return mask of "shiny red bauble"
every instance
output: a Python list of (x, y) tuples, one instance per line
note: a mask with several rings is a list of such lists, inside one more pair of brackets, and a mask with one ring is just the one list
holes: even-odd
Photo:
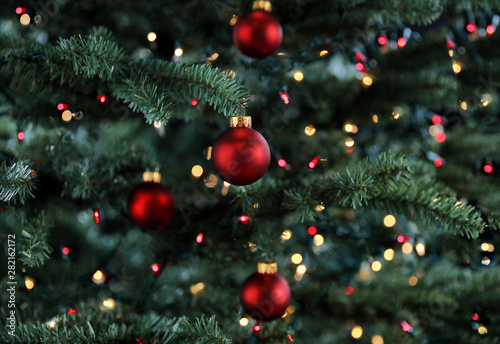
[(153, 229), (164, 230), (175, 212), (175, 201), (173, 195), (166, 187), (159, 183), (150, 182), (139, 185), (132, 193), (128, 201), (128, 208), (129, 216), (136, 225), (146, 229)]
[(250, 127), (232, 127), (221, 134), (213, 144), (211, 161), (215, 171), (221, 179), (231, 184), (241, 186), (253, 183), (260, 179), (267, 171), (270, 164), (270, 151), (268, 143), (260, 133)]
[(265, 11), (261, 10), (255, 10), (240, 17), (234, 27), (233, 36), (234, 43), (240, 52), (249, 57), (261, 59), (273, 54), (279, 47), (281, 43), (283, 35), (283, 31), (281, 25), (272, 15)]
[(290, 289), (288, 283), (282, 276), (277, 273), (262, 273), (256, 272), (248, 277), (243, 284), (240, 293), (240, 300), (243, 308), (252, 318), (263, 321), (269, 321), (277, 319), (281, 317), (290, 303), (291, 295)]

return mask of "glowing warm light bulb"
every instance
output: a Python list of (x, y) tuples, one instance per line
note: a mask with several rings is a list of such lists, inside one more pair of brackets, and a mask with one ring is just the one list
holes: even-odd
[(297, 253), (292, 255), (291, 260), (294, 264), (300, 264), (302, 262), (303, 258), (301, 254)]
[(488, 333), (488, 331), (486, 327), (484, 326), (480, 326), (478, 329), (478, 333), (482, 335), (484, 335)]
[(418, 255), (420, 256), (424, 256), (425, 254), (425, 245), (422, 243), (418, 243), (415, 247), (415, 249)]
[(204, 181), (205, 185), (206, 186), (210, 188), (214, 188), (217, 184), (217, 178), (214, 174), (210, 174)]
[(318, 234), (316, 234), (313, 239), (314, 245), (319, 247), (319, 246), (323, 245), (324, 241), (324, 239), (322, 235)]
[(373, 79), (369, 76), (364, 76), (362, 80), (362, 83), (366, 86), (371, 86), (373, 83)]
[(149, 32), (147, 36), (148, 41), (152, 42), (156, 40), (157, 38), (157, 36), (155, 32)]
[(207, 160), (211, 160), (212, 148), (212, 146), (210, 146), (205, 149), (204, 148), (203, 154), (206, 159)]
[(311, 136), (315, 134), (316, 130), (314, 126), (313, 125), (309, 125), (305, 127), (304, 131), (307, 136)]
[(379, 335), (376, 335), (372, 337), (371, 342), (373, 344), (384, 344), (383, 338)]
[(372, 120), (374, 123), (378, 123), (378, 122), (379, 118), (378, 120), (378, 115), (374, 114), (372, 116)]
[(104, 283), (105, 279), (105, 277), (103, 273), (99, 270), (98, 270), (93, 274), (92, 279), (92, 281), (96, 284), (100, 284)]
[(356, 339), (358, 339), (362, 336), (363, 332), (363, 330), (361, 326), (356, 326), (352, 329), (351, 334), (351, 336)]
[(461, 72), (462, 68), (457, 62), (454, 62), (452, 65), (453, 70), (455, 74), (459, 74)]
[(183, 55), (183, 49), (179, 48), (177, 48), (176, 50), (175, 48), (174, 55), (178, 57), (179, 57)]
[(403, 244), (402, 248), (402, 252), (406, 254), (408, 254), (412, 252), (413, 251), (413, 247), (412, 244), (407, 242), (408, 243)]
[(354, 292), (354, 288), (352, 286), (348, 286), (344, 288), (344, 291), (346, 295), (350, 295)]
[(238, 16), (237, 15), (233, 15), (229, 22), (230, 25), (233, 26), (235, 25), (238, 19)]
[(115, 301), (111, 298), (107, 298), (109, 299), (104, 300), (102, 304), (106, 309), (111, 310), (115, 308)]
[(363, 63), (358, 62), (358, 63), (355, 64), (355, 68), (359, 71), (361, 72), (365, 72), (366, 70), (363, 64)]
[(290, 239), (292, 236), (292, 231), (288, 229), (286, 229), (281, 235), (281, 239), (285, 241)]
[(328, 54), (329, 52), (327, 50), (323, 50), (319, 53), (320, 57), (322, 57)]
[(395, 253), (394, 250), (389, 248), (390, 249), (385, 250), (384, 255), (384, 259), (388, 260), (386, 261), (391, 261), (394, 257)]
[(307, 269), (305, 265), (300, 265), (296, 268), (298, 269), (296, 270), (298, 274), (303, 274), (305, 273)]
[(301, 82), (304, 78), (304, 74), (300, 71), (296, 71), (293, 75), (294, 79), (298, 82)]
[(490, 264), (491, 262), (490, 258), (486, 257), (484, 257), (481, 261), (482, 264), (486, 266)]
[(31, 17), (26, 13), (25, 13), (20, 16), (20, 23), (24, 26), (25, 26), (29, 25), (31, 21)]
[(487, 26), (486, 31), (487, 35), (492, 36), (495, 31), (495, 26), (490, 24), (490, 25)]
[(397, 43), (399, 48), (403, 48), (406, 44), (407, 43), (405, 38), (403, 37), (402, 37), (398, 39)]
[(52, 320), (47, 323), (47, 327), (51, 328), (55, 328), (55, 327), (57, 323), (55, 320)]
[(63, 121), (67, 122), (71, 121), (72, 117), (73, 119), (73, 114), (70, 110), (67, 110), (63, 111), (63, 112), (61, 116)]
[(411, 278), (410, 276), (409, 282), (408, 282), (410, 286), (415, 286), (418, 282), (418, 278), (414, 276), (412, 276)]
[(476, 28), (475, 24), (471, 22), (469, 23), (468, 23), (466, 27), (467, 31), (471, 33), (475, 32)]
[(193, 295), (198, 295), (205, 287), (205, 286), (203, 282), (200, 282), (196, 284), (191, 286), (190, 290)]
[(382, 266), (381, 262), (377, 261), (374, 261), (371, 266), (371, 269), (376, 272), (380, 271), (382, 267)]
[(468, 107), (467, 102), (465, 101), (461, 101), (459, 104), (462, 110), (467, 111)]
[(25, 282), (25, 286), (28, 291), (31, 291), (34, 287), (34, 280), (30, 277), (26, 277)]
[(345, 142), (345, 144), (347, 147), (351, 147), (354, 146), (355, 142), (352, 138), (347, 138)]
[(383, 220), (385, 226), (388, 227), (393, 227), (396, 223), (396, 219), (393, 215), (389, 214), (390, 215), (385, 216)]
[(353, 127), (351, 124), (346, 124), (344, 127), (344, 129), (345, 131), (350, 133), (351, 131), (352, 133)]
[(200, 177), (203, 173), (203, 169), (200, 165), (196, 165), (192, 167), (191, 172), (192, 175), (197, 178)]
[(494, 245), (489, 243), (485, 243), (481, 244), (481, 250), (487, 252), (493, 252), (495, 249)]
[(239, 324), (242, 326), (247, 326), (249, 323), (249, 319), (244, 317), (245, 318), (241, 318), (239, 321)]
[(203, 236), (205, 236), (201, 233), (200, 232), (197, 236), (196, 241), (198, 244), (202, 243), (203, 239)]

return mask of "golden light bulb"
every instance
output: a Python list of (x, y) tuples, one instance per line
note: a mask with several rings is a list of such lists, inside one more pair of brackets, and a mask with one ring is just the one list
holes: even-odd
[(149, 32), (147, 36), (148, 41), (152, 42), (156, 40), (157, 38), (157, 36), (155, 32)]

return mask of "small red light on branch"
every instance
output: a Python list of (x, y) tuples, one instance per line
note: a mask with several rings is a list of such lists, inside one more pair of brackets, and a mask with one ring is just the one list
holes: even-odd
[(25, 135), (23, 131), (22, 131), (18, 132), (18, 133), (17, 137), (19, 141), (23, 141), (25, 137)]
[(398, 47), (401, 48), (405, 47), (406, 43), (407, 43), (405, 38), (403, 37), (402, 37), (398, 39)]
[(355, 58), (361, 61), (366, 62), (367, 60), (367, 59), (362, 53), (358, 52), (355, 53)]
[(294, 342), (292, 337), (289, 333), (288, 335), (288, 338), (290, 342)]
[(60, 111), (62, 111), (68, 109), (71, 105), (72, 104), (64, 103), (60, 103), (57, 105), (57, 109)]
[(435, 135), (435, 137), (436, 141), (440, 143), (443, 143), (446, 139), (446, 134), (443, 132), (441, 132)]
[(238, 222), (245, 224), (247, 224), (248, 223), (250, 218), (248, 217), (250, 216), (244, 215), (243, 215), (239, 217)]
[(492, 174), (494, 171), (494, 169), (491, 163), (486, 163), (484, 166), (484, 171), (489, 174)]
[(381, 36), (378, 37), (378, 43), (383, 46), (387, 44), (387, 38), (381, 35)]
[(471, 22), (469, 23), (468, 23), (466, 27), (467, 31), (471, 33), (475, 32), (476, 28), (475, 24)]
[(94, 211), (94, 215), (95, 223), (98, 224), (99, 224), (100, 220), (100, 212), (98, 208), (95, 208)]
[(451, 40), (447, 40), (447, 47), (451, 49), (456, 49), (456, 44)]
[(151, 268), (153, 272), (156, 275), (154, 276), (158, 276), (159, 275), (160, 267), (158, 263), (155, 263)]
[(312, 236), (316, 234), (317, 232), (317, 228), (313, 226), (312, 226), (308, 228), (308, 234)]
[(62, 252), (64, 255), (68, 255), (69, 253), (69, 248), (68, 247), (64, 247), (62, 250)]
[(398, 243), (403, 243), (408, 241), (409, 239), (409, 237), (407, 236), (399, 235), (397, 239)]
[(476, 321), (479, 320), (479, 315), (476, 313), (475, 312), (472, 316), (472, 320)]
[(413, 332), (413, 327), (407, 322), (403, 320), (404, 321), (400, 321), (400, 325), (403, 330), (403, 331), (411, 333)]
[(19, 16), (19, 14), (23, 14), (27, 12), (27, 8), (25, 7), (17, 7), (15, 11), (17, 15), (18, 14)]
[(261, 329), (260, 325), (255, 325), (253, 329), (255, 333), (259, 332)]
[(363, 64), (359, 62), (355, 64), (355, 66), (357, 70), (361, 72), (365, 72), (366, 70)]
[(194, 106), (196, 106), (198, 104), (197, 99), (193, 98), (191, 101), (191, 105)]
[(347, 286), (349, 287), (344, 288), (344, 291), (346, 295), (351, 295), (353, 293), (354, 289), (352, 286)]
[(487, 35), (492, 36), (495, 31), (495, 26), (490, 24), (490, 25), (487, 26), (486, 31)]
[(196, 241), (198, 244), (202, 243), (203, 239), (203, 236), (205, 236), (201, 233), (200, 232), (197, 236)]
[(97, 98), (101, 103), (105, 103), (107, 99), (106, 95), (98, 95)]
[(438, 158), (434, 160), (434, 163), (436, 167), (441, 167), (443, 164), (443, 160), (440, 158)]
[(67, 310), (67, 314), (76, 314), (77, 312), (76, 308), (68, 308)]
[(437, 125), (442, 124), (442, 120), (441, 116), (437, 115), (434, 115), (432, 118), (432, 120), (433, 124)]
[(283, 158), (280, 158), (278, 161), (278, 165), (281, 167), (285, 167), (287, 163), (286, 162)]
[(308, 167), (309, 165), (309, 169), (311, 169), (315, 168), (315, 167), (319, 161), (319, 157), (315, 157), (310, 163), (309, 161)]
[(289, 98), (288, 94), (284, 91), (280, 91), (280, 96), (284, 103), (287, 105), (289, 104)]

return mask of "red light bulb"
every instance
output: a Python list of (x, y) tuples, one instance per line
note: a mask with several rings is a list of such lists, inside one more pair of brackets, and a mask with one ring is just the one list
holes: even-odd
[(67, 313), (68, 314), (76, 314), (77, 312), (76, 308), (68, 308)]
[(68, 247), (64, 247), (62, 250), (62, 252), (64, 255), (68, 255), (69, 253), (69, 248)]
[(475, 32), (476, 28), (475, 24), (471, 22), (469, 22), (466, 27), (467, 31), (471, 33)]
[(100, 212), (98, 208), (95, 208), (94, 211), (94, 215), (95, 223), (98, 224), (99, 224), (100, 220)]
[(367, 60), (367, 59), (362, 53), (358, 52), (355, 53), (355, 58), (363, 62), (366, 62)]
[(387, 39), (386, 37), (381, 35), (381, 36), (378, 37), (378, 43), (383, 46), (387, 44)]
[(346, 295), (351, 295), (353, 293), (354, 289), (352, 286), (347, 286), (349, 287), (344, 288), (344, 291)]
[(196, 106), (198, 104), (197, 99), (193, 98), (191, 101), (191, 105), (194, 106)]
[(238, 218), (238, 222), (245, 224), (247, 224), (248, 223), (250, 218), (247, 215), (243, 215)]
[(406, 44), (407, 43), (405, 38), (403, 37), (402, 37), (398, 39), (398, 46), (399, 48), (403, 48)]
[(319, 160), (319, 157), (315, 157), (310, 163), (309, 161), (308, 167), (309, 165), (309, 169), (311, 169), (315, 168), (315, 167), (317, 164)]
[(97, 98), (101, 103), (105, 103), (107, 99), (108, 98), (104, 95), (98, 95)]
[(441, 167), (443, 164), (443, 160), (440, 158), (438, 158), (434, 160), (434, 163), (436, 167)]
[(283, 158), (280, 158), (278, 161), (278, 165), (281, 167), (285, 167), (287, 163), (286, 162)]
[(492, 174), (494, 171), (494, 169), (491, 163), (486, 163), (484, 166), (484, 171), (489, 174)]
[(479, 320), (479, 315), (476, 313), (475, 312), (472, 316), (472, 320), (476, 321)]
[(25, 135), (23, 131), (19, 131), (17, 137), (19, 141), (23, 141), (25, 137)]
[(487, 26), (486, 31), (487, 35), (492, 36), (495, 31), (495, 26), (490, 24), (490, 25)]
[(316, 234), (317, 232), (317, 228), (313, 226), (312, 226), (308, 228), (308, 234), (312, 236)]
[(443, 143), (446, 139), (446, 134), (443, 132), (441, 132), (435, 135), (435, 137), (436, 141), (440, 143)]
[(200, 232), (197, 236), (196, 241), (198, 244), (202, 243), (203, 239), (203, 236), (205, 236), (201, 233)]

